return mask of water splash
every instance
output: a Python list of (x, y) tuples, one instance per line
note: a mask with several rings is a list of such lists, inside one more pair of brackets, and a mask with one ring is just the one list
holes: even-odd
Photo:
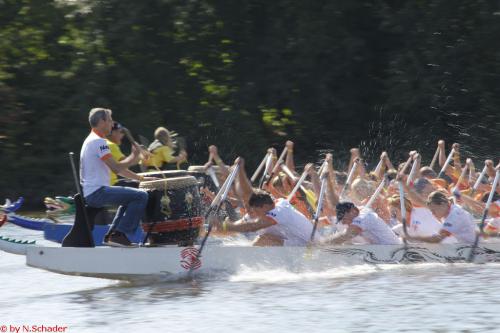
[(392, 264), (376, 265), (369, 264), (350, 266), (345, 266), (322, 271), (296, 272), (292, 272), (281, 268), (271, 269), (261, 269), (242, 266), (240, 270), (235, 274), (229, 277), (229, 282), (249, 282), (261, 284), (274, 284), (321, 280), (329, 280), (342, 279), (350, 277), (363, 276), (382, 272), (399, 271), (407, 273), (412, 271), (433, 270), (441, 271), (447, 264), (437, 263), (421, 263), (423, 264), (401, 265)]

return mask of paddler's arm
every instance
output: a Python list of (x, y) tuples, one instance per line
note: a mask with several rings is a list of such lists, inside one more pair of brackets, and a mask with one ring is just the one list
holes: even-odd
[(254, 222), (245, 222), (242, 220), (237, 221), (233, 224), (226, 221), (223, 222), (221, 227), (219, 230), (230, 232), (254, 232), (271, 226), (277, 224), (275, 220), (268, 216), (264, 216), (264, 217)]
[(462, 168), (461, 169), (460, 153), (459, 148), (460, 150), (460, 146), (458, 143), (454, 143), (452, 146), (455, 152), (453, 156), (454, 165), (454, 169), (458, 170), (458, 172), (460, 172)]
[(294, 144), (292, 141), (288, 140), (286, 143), (287, 152), (285, 161), (285, 165), (293, 172), (295, 172), (294, 155), (293, 156), (294, 148)]
[(487, 168), (486, 174), (491, 178), (493, 179), (495, 176), (496, 171), (494, 165), (493, 161), (491, 160), (487, 160), (486, 159), (485, 164)]
[(440, 140), (438, 141), (439, 155), (439, 166), (442, 167), (445, 163), (447, 156), (446, 157), (445, 146), (445, 142), (444, 140)]
[(406, 193), (407, 193), (408, 197), (413, 204), (417, 204), (419, 206), (426, 207), (427, 201), (426, 203), (426, 198), (425, 198), (421, 195), (414, 189), (413, 185), (409, 186), (406, 185), (406, 182), (402, 183)]
[(417, 241), (417, 242), (434, 243), (439, 243), (445, 238), (452, 235), (451, 234), (451, 233), (446, 230), (442, 229), (438, 232), (440, 233), (432, 236), (422, 237), (415, 236), (415, 237), (408, 236), (404, 237), (408, 240)]
[[(382, 158), (387, 170), (395, 169), (387, 153), (388, 152), (382, 152), (381, 157)], [(381, 177), (380, 178), (384, 175), (383, 174), (379, 176)]]
[[(128, 169), (128, 165), (127, 158), (121, 161), (115, 161), (110, 154), (109, 158), (104, 158), (103, 161), (113, 172), (122, 176), (128, 178), (139, 181), (148, 180), (152, 180), (157, 179), (152, 177), (144, 177), (137, 174), (133, 172)], [(130, 156), (134, 155), (137, 159), (139, 154), (138, 150), (133, 150)]]
[[(485, 207), (485, 203), (474, 200), (474, 198), (462, 193), (454, 193), (455, 197), (458, 194), (462, 204), (475, 214), (479, 215), (483, 212)], [(490, 212), (491, 214), (491, 209)]]
[(312, 163), (308, 163), (306, 166), (308, 175), (309, 175), (312, 185), (313, 190), (317, 198), (319, 197), (320, 190), (321, 186), (319, 177), (317, 173), (314, 168), (313, 164)]
[(351, 240), (355, 237), (359, 235), (362, 231), (359, 227), (351, 225), (349, 225), (348, 229), (343, 233), (339, 235), (334, 235), (328, 238), (323, 241), (322, 242), (323, 245), (333, 245), (342, 244)]
[(351, 156), (350, 159), (348, 166), (347, 172), (349, 172), (352, 168), (353, 165), (356, 158), (359, 158), (360, 154), (359, 153), (359, 149), (357, 148), (351, 148), (350, 151)]
[(140, 151), (132, 145), (132, 153), (129, 155), (118, 160), (114, 159), (119, 165), (123, 167), (128, 168), (139, 163), (140, 157)]
[(236, 177), (234, 186), (236, 195), (242, 202), (244, 207), (248, 209), (248, 202), (250, 197), (253, 192), (253, 189), (250, 181), (248, 177), (245, 170), (245, 160), (241, 157), (237, 157), (234, 163), (239, 165), (238, 173)]
[(229, 175), (229, 167), (223, 162), (218, 153), (218, 149), (216, 145), (212, 145), (207, 149), (209, 149), (209, 153), (213, 156), (213, 159), (219, 168), (223, 179), (226, 179)]
[(327, 167), (325, 171), (323, 172), (327, 172), (328, 176), (326, 196), (327, 201), (332, 209), (334, 209), (339, 200), (338, 194), (337, 194), (335, 189), (336, 183), (336, 178), (335, 172), (333, 168), (333, 157), (331, 153), (328, 153), (325, 158), (325, 159), (327, 163)]

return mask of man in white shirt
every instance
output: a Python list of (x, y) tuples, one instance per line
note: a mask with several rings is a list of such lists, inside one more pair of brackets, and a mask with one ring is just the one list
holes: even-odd
[(253, 243), (254, 246), (306, 246), (312, 234), (312, 223), (301, 213), (294, 208), (287, 200), (283, 199), (273, 200), (270, 194), (262, 190), (255, 189), (248, 200), (249, 211), (248, 212), (251, 221), (242, 219), (233, 223), (229, 223), (225, 220), (217, 229), (230, 232), (257, 232), (258, 236)]
[(431, 236), (423, 237), (417, 237), (407, 236), (407, 240), (413, 240), (432, 243), (438, 243), (452, 236), (460, 243), (470, 244), (474, 243), (476, 235), (475, 230), (476, 226), (471, 214), (466, 211), (460, 206), (452, 204), (446, 194), (440, 191), (436, 191), (429, 194), (427, 205), (431, 212), (437, 219), (442, 221), (442, 227), (439, 232)]
[(127, 178), (141, 181), (145, 178), (127, 169), (131, 165), (136, 164), (139, 158), (139, 153), (134, 148), (130, 155), (120, 161), (114, 161), (105, 137), (110, 134), (113, 124), (111, 109), (95, 108), (89, 112), (89, 121), (91, 128), (91, 132), (85, 140), (82, 146), (80, 156), (80, 178), (86, 203), (92, 207), (102, 207), (106, 205), (119, 205), (110, 230), (112, 230), (107, 241), (107, 245), (124, 247), (133, 246), (127, 235), (134, 234), (144, 213), (148, 198), (147, 192), (128, 187), (110, 186), (110, 170)]
[(385, 222), (381, 219), (372, 211), (368, 209), (358, 209), (352, 202), (341, 202), (336, 205), (337, 221), (348, 226), (346, 231), (340, 234), (336, 234), (328, 238), (323, 241), (324, 244), (341, 244), (349, 242), (358, 235), (362, 236), (369, 244), (390, 245), (396, 245), (401, 244), (401, 240), (397, 236)]

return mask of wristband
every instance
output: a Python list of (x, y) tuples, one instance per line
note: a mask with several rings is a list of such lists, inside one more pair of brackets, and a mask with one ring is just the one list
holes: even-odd
[(226, 232), (227, 230), (227, 223), (225, 220), (222, 224), (222, 228), (223, 232)]

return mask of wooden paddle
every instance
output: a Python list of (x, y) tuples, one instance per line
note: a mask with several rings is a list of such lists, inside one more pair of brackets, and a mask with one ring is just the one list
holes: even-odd
[(280, 166), (280, 165), (284, 160), (288, 150), (289, 149), (285, 146), (283, 150), (273, 168), (271, 172), (268, 176), (264, 183), (266, 185), (268, 185), (276, 173)]
[(270, 152), (266, 160), (264, 170), (259, 182), (259, 186), (257, 187), (261, 188), (263, 187), (265, 182), (268, 178), (267, 179), (269, 172), (270, 174), (270, 169), (272, 165), (273, 155), (274, 154)]
[(430, 166), (431, 169), (434, 169), (434, 166), (436, 162), (439, 155), (440, 148), (438, 147), (440, 146), (438, 146), (431, 162), (429, 166)]
[(407, 242), (406, 237), (408, 236), (406, 220), (406, 209), (404, 199), (404, 189), (402, 181), (401, 180), (398, 182), (399, 186), (400, 204), (400, 205), (402, 221), (404, 237), (403, 236), (403, 241), (405, 245), (405, 250), (406, 252)]
[(371, 207), (382, 190), (383, 189), (386, 182), (386, 177), (384, 176), (381, 181), (376, 190), (369, 200), (367, 204), (366, 203), (365, 208), (371, 209)]
[(124, 127), (122, 127), (122, 130), (129, 141), (140, 153), (141, 157), (142, 160), (146, 160), (150, 158), (152, 155), (149, 151), (140, 145), (136, 142), (128, 129)]
[(438, 178), (443, 178), (443, 177), (445, 174), (446, 169), (448, 166), (455, 152), (456, 151), (452, 148), (441, 170), (438, 175)]
[(383, 161), (381, 158), (377, 165), (373, 172), (374, 172), (374, 174), (378, 177), (382, 169), (383, 165)]
[(326, 191), (327, 183), (328, 178), (326, 173), (322, 173), (321, 176), (321, 187), (316, 209), (314, 216), (314, 220), (313, 229), (310, 238), (310, 243), (314, 242), (314, 238), (318, 223), (322, 210), (325, 191)]
[(267, 153), (262, 160), (258, 167), (254, 173), (251, 178), (251, 182), (254, 183), (260, 173), (265, 165), (269, 155), (271, 154), (269, 153)]
[(290, 201), (293, 197), (297, 191), (301, 186), (301, 185), (307, 176), (307, 170), (305, 169), (296, 184), (292, 191), (291, 191), (287, 197), (287, 201)]
[(210, 177), (214, 183), (215, 186), (218, 191), (220, 187), (220, 184), (217, 177), (214, 169), (213, 166), (211, 166), (207, 168), (207, 173)]
[(480, 184), (483, 178), (487, 171), (488, 167), (486, 164), (485, 165), (478, 178), (477, 178), (475, 183), (472, 189), (470, 196), (473, 196)]
[(411, 169), (409, 174), (407, 178), (407, 186), (411, 186), (410, 185), (413, 181), (417, 172), (417, 166), (420, 164), (416, 162), (420, 160), (420, 155), (417, 155), (416, 159), (413, 160), (412, 168)]
[(339, 200), (343, 198), (345, 193), (348, 189), (350, 186), (353, 177), (357, 167), (358, 167), (359, 159), (355, 159), (357, 160), (354, 160), (352, 167), (348, 175), (347, 179), (339, 196)]
[[(239, 165), (240, 164), (236, 163), (233, 165), (233, 169), (229, 175), (214, 199), (211, 204), (209, 208), (205, 214), (205, 220), (208, 219), (212, 212), (215, 214), (220, 210), (222, 204), (225, 200), (227, 196), (237, 174), (239, 170)], [(207, 240), (213, 228), (213, 224), (209, 221), (208, 228), (206, 233), (197, 251), (193, 262), (197, 262), (201, 256)], [(189, 277), (196, 268), (190, 265)]]
[(473, 245), (469, 254), (468, 261), (469, 263), (473, 262), (473, 261), (475, 257), (475, 251), (478, 245), (479, 241), (479, 237), (483, 234), (485, 221), (488, 215), (490, 206), (495, 193), (499, 181), (500, 175), (500, 169), (497, 169), (496, 173), (490, 193), (486, 203), (485, 209), (484, 209), (481, 221), (479, 226), (480, 232), (476, 234), (476, 237)]

